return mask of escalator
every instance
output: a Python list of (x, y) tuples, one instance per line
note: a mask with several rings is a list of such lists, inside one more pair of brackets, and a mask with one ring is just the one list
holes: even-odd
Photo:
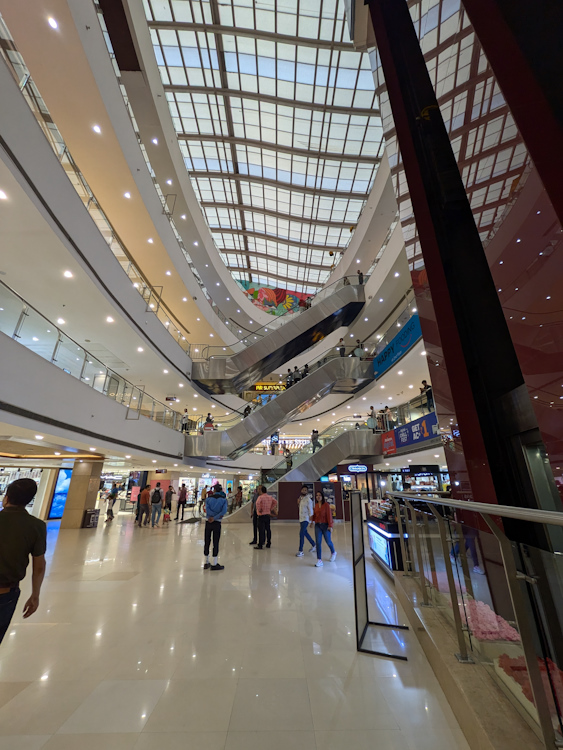
[(232, 349), (241, 349), (225, 356), (218, 348), (207, 347), (201, 353), (203, 361), (192, 361), (192, 380), (209, 394), (240, 393), (247, 389), (254, 383), (312, 347), (338, 328), (351, 325), (365, 305), (365, 286), (359, 285), (354, 278), (347, 284), (341, 279), (321, 291), (315, 298), (311, 307), (298, 314), (292, 314), (288, 321), (284, 315), (281, 319), (273, 318), (273, 322), (250, 334)]
[(275, 399), (255, 410), (243, 420), (238, 414), (230, 423), (221, 423), (221, 429), (210, 430), (201, 435), (187, 435), (185, 439), (185, 456), (190, 457), (223, 458), (235, 459), (243, 454), (269, 436), (297, 415), (304, 412), (328, 394), (355, 394), (373, 381), (373, 364), (371, 360), (365, 360), (355, 357), (340, 357), (336, 350), (332, 349), (323, 355), (311, 369), (310, 374), (288, 389), (280, 393)]
[(279, 481), (298, 482), (306, 482), (317, 481), (329, 472), (339, 463), (343, 461), (377, 456), (381, 455), (381, 434), (374, 434), (372, 430), (367, 428), (357, 429), (355, 420), (344, 420), (333, 425), (319, 435), (320, 448), (313, 453), (313, 446), (309, 444), (302, 450), (293, 454), (293, 467), (287, 471), (285, 460), (280, 462), (276, 467), (266, 472), (266, 480), (272, 490), (276, 490)]

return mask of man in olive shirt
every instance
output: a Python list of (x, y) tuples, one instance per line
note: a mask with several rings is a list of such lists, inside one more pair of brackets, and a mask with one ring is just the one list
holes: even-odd
[(3, 503), (3, 509), (0, 513), (0, 643), (9, 626), (19, 598), (20, 593), (19, 582), (25, 578), (30, 554), (33, 558), (32, 571), (32, 593), (24, 606), (23, 615), (25, 619), (35, 612), (39, 605), (39, 595), (45, 572), (46, 524), (28, 513), (25, 508), (35, 496), (37, 491), (37, 484), (30, 478), (15, 480), (8, 486)]

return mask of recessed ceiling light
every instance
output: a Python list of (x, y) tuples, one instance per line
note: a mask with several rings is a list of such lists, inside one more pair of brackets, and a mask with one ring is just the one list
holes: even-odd
[(35, 337), (33, 337), (32, 340), (36, 342), (40, 341), (39, 340), (39, 338)]
[(210, 333), (210, 337), (214, 337), (214, 334)]
[(546, 300), (550, 300), (551, 298), (551, 296), (547, 296), (546, 299)]
[(131, 197), (131, 196), (130, 192), (126, 192), (125, 191), (124, 196), (126, 199), (130, 199)]
[(65, 324), (65, 320), (62, 318), (58, 318), (57, 320), (57, 324), (59, 325), (63, 325)]
[(96, 448), (95, 447), (91, 447), (88, 449), (92, 452), (95, 452), (96, 450)]
[(152, 463), (156, 463), (156, 460), (152, 460)]
[(186, 220), (186, 215), (184, 214), (182, 214), (181, 217), (182, 220)]
[(164, 374), (168, 374), (168, 370), (166, 369), (164, 369), (163, 372)]
[(516, 241), (518, 243), (522, 242), (520, 241), (522, 240), (518, 238)]
[(62, 454), (59, 452), (54, 452), (54, 455), (59, 456)]
[(148, 238), (148, 242), (149, 244), (153, 244), (154, 241), (153, 238)]
[(414, 386), (412, 385), (407, 386), (410, 388), (408, 389), (413, 389)]
[(183, 298), (182, 299), (183, 302), (187, 302), (187, 298), (185, 297)]
[(144, 351), (143, 347), (137, 347), (137, 351), (139, 352), (143, 352)]
[(230, 297), (226, 297), (226, 301), (230, 301)]
[(40, 435), (35, 435), (35, 439), (38, 440), (43, 440), (44, 438), (44, 436)]
[(115, 322), (114, 321), (114, 320), (111, 316), (107, 316), (106, 321), (106, 322), (111, 323)]
[(384, 301), (383, 298), (380, 298), (379, 301), (381, 303)]
[(383, 385), (381, 385), (380, 388), (383, 389), (386, 387)]
[(438, 458), (439, 456), (439, 454), (434, 454), (434, 457)]
[(7, 200), (7, 194), (2, 190), (0, 190), (0, 200)]
[(63, 274), (65, 278), (71, 278), (73, 277), (73, 273), (69, 270), (65, 270)]
[(396, 278), (400, 276), (399, 272), (395, 272), (394, 275), (395, 279)]
[(101, 132), (101, 129), (99, 125), (94, 125), (92, 129), (94, 129), (92, 130), (98, 134), (102, 133)]
[[(198, 241), (195, 241), (193, 242), (194, 246), (198, 246), (199, 245)], [(208, 265), (205, 266), (208, 267)]]
[(126, 455), (125, 458), (127, 459), (131, 459), (131, 455)]
[(152, 142), (153, 144), (158, 145), (158, 138), (154, 137), (152, 140)]
[(52, 17), (48, 17), (48, 22), (52, 29), (58, 29), (58, 22)]
[(171, 276), (171, 271), (167, 270), (169, 271), (166, 271), (166, 275), (169, 276)]
[(180, 388), (183, 388), (184, 386), (181, 382), (179, 385)]
[(421, 353), (421, 356), (425, 356), (426, 355), (426, 351), (423, 350)]
[(216, 282), (216, 285), (219, 286), (220, 286), (220, 282)]
[(172, 181), (173, 180), (169, 179), (165, 182), (169, 185), (172, 185)]

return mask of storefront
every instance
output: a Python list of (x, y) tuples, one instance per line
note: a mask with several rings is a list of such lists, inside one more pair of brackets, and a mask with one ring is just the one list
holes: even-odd
[[(8, 485), (19, 479), (26, 478), (30, 478), (37, 482), (38, 486), (40, 484), (43, 472), (43, 469), (39, 468), (22, 468), (0, 467), (0, 507)], [(27, 507), (30, 512), (33, 507), (35, 501), (34, 499)]]

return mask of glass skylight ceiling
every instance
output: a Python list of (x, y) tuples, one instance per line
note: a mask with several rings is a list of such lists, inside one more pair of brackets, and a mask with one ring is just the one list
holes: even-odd
[(223, 260), (237, 279), (313, 293), (325, 282), (347, 244), (370, 191), (382, 152), (382, 128), (368, 54), (353, 51), (341, 1), (327, 0), (143, 0), (153, 46), (185, 164)]

